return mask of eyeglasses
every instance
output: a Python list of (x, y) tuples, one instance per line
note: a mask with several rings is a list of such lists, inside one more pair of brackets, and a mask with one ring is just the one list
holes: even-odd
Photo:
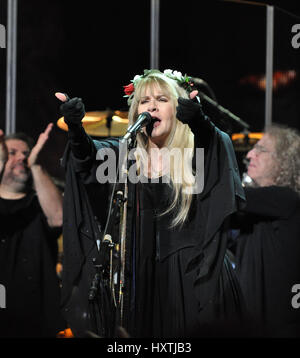
[(255, 152), (259, 154), (262, 153), (273, 153), (262, 146), (258, 144), (255, 144), (252, 149), (253, 150), (257, 151)]

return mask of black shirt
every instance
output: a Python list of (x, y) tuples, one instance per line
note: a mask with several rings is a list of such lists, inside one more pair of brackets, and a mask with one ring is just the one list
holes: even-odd
[(58, 279), (56, 275), (57, 238), (60, 232), (60, 228), (52, 229), (48, 226), (47, 221), (42, 211), (35, 193), (31, 192), (23, 198), (18, 200), (9, 200), (0, 198), (0, 216), (1, 220), (0, 239), (0, 283), (6, 288), (6, 307), (0, 310), (0, 335), (14, 337), (45, 337), (54, 336), (62, 326), (59, 310), (60, 291)]
[(251, 319), (255, 325), (254, 336), (261, 336), (290, 337), (300, 336), (300, 314), (297, 309), (293, 308), (291, 303), (293, 295), (292, 286), (300, 283), (300, 195), (288, 188), (272, 186), (270, 187), (250, 188), (245, 189), (247, 205), (239, 215), (236, 222), (240, 231), (236, 244), (237, 269)]

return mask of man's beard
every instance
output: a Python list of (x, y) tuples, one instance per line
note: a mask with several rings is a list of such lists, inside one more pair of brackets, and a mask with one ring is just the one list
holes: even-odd
[(16, 186), (21, 188), (26, 186), (27, 182), (29, 181), (30, 175), (30, 171), (25, 166), (24, 169), (15, 173), (13, 168), (8, 174), (4, 173), (2, 180), (2, 183), (8, 185), (16, 185)]

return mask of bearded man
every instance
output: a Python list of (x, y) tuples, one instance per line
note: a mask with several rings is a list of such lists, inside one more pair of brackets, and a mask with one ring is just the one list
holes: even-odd
[(0, 337), (55, 337), (57, 332), (65, 327), (60, 314), (60, 290), (58, 278), (56, 274), (57, 242), (62, 226), (62, 195), (50, 177), (39, 162), (39, 155), (47, 140), (54, 124), (49, 124), (46, 129), (40, 136), (36, 144), (26, 135), (21, 132), (4, 137), (3, 131), (0, 131), (0, 171), (1, 175), (0, 194), (0, 283), (5, 287), (6, 297), (6, 306), (0, 310)]

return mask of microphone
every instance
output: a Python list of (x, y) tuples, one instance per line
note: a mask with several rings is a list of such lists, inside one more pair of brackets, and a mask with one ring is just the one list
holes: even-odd
[[(198, 96), (196, 96), (197, 101), (200, 103), (200, 98), (208, 103), (214, 107), (223, 115), (225, 115), (242, 127), (243, 127), (244, 130), (248, 130), (250, 128), (249, 124), (244, 121), (220, 105), (218, 103), (215, 95), (213, 91), (206, 81), (200, 78), (195, 77), (191, 77), (191, 81), (193, 82), (195, 87), (198, 91)], [(207, 96), (200, 88), (204, 88), (208, 94)]]
[[(203, 90), (205, 90), (209, 97), (215, 101), (217, 102), (216, 96), (215, 95), (212, 89), (205, 80), (202, 79), (197, 77), (191, 77), (191, 80), (194, 85), (195, 89), (196, 89), (200, 92), (199, 93), (200, 98), (202, 93), (203, 95)], [(198, 101), (199, 103), (199, 100)]]
[(135, 123), (128, 127), (127, 132), (123, 137), (122, 140), (122, 142), (124, 142), (128, 140), (133, 136), (144, 127), (148, 125), (152, 120), (153, 119), (149, 112), (144, 112), (139, 115), (137, 120)]

